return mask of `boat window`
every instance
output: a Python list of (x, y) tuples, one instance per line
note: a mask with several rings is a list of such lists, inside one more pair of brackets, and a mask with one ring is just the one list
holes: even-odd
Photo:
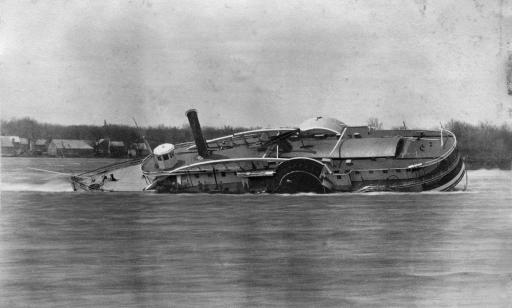
[(162, 161), (162, 157), (158, 155), (156, 156), (157, 158), (157, 160)]
[(163, 157), (164, 160), (169, 160), (169, 158), (168, 154), (164, 154)]
[(402, 153), (404, 149), (404, 140), (402, 139), (400, 139), (397, 144), (395, 153), (395, 157), (399, 157)]

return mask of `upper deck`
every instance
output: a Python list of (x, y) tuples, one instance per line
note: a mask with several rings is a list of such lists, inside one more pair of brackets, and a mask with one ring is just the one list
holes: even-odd
[(316, 127), (312, 130), (303, 130), (296, 128), (262, 129), (243, 132), (205, 141), (211, 154), (206, 160), (198, 156), (194, 143), (189, 142), (176, 145), (175, 154), (177, 158), (177, 164), (172, 168), (160, 170), (150, 157), (143, 162), (142, 168), (145, 173), (170, 173), (185, 166), (199, 163), (204, 166), (210, 162), (253, 158), (257, 159), (266, 158), (278, 158), (287, 159), (295, 157), (304, 157), (322, 160), (342, 170), (360, 170), (398, 168), (407, 168), (415, 164), (431, 164), (448, 155), (455, 148), (456, 140), (454, 135), (448, 131), (410, 130), (376, 130), (367, 126), (350, 127), (334, 123), (340, 129), (339, 133), (333, 129), (323, 130)]

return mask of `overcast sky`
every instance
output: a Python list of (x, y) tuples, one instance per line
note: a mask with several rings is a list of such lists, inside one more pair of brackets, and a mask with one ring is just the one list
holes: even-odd
[(103, 124), (103, 119), (110, 123), (131, 124), (134, 116), (141, 125), (181, 125), (187, 122), (184, 113), (188, 108), (197, 108), (202, 125), (267, 126), (287, 126), (299, 124), (302, 120), (319, 115), (335, 117), (351, 125), (366, 124), (368, 117), (377, 117), (388, 127), (401, 124), (404, 119), (409, 126), (432, 128), (452, 118), (471, 122), (512, 123), (512, 96), (507, 95), (506, 70), (512, 37), (512, 0), (436, 1), (424, 0), (382, 1), (145, 1), (40, 1), (22, 2), (13, 0), (0, 2), (0, 94), (2, 119), (30, 117), (42, 122), (66, 124)]

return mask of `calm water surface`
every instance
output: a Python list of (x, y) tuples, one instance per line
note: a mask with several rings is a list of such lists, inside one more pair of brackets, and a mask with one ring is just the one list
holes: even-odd
[(111, 162), (106, 160), (2, 158), (0, 225), (0, 307), (199, 307), (272, 306), (276, 307), (403, 306), (485, 306), (512, 307), (512, 175), (510, 171), (482, 170), (469, 172), (469, 190), (465, 192), (397, 194), (387, 193), (319, 195), (161, 195), (146, 193), (73, 193), (62, 176), (27, 169), (33, 167), (63, 172), (75, 172)]

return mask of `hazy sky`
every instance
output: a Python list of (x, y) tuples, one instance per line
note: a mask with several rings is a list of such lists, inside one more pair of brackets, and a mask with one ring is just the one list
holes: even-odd
[(507, 60), (512, 48), (512, 0), (437, 1), (425, 0), (382, 1), (145, 1), (40, 1), (22, 2), (13, 0), (0, 2), (0, 94), (2, 119), (29, 116), (41, 122), (68, 124), (103, 124), (104, 119), (111, 123), (132, 124), (132, 116), (142, 125), (181, 125), (187, 122), (184, 113), (188, 108), (197, 108), (202, 125), (289, 126), (316, 115), (333, 116), (351, 125), (365, 124), (368, 117), (377, 117), (388, 127), (406, 122), (409, 126), (434, 127), (453, 118), (471, 122), (512, 123), (512, 96), (507, 95), (506, 72)]

